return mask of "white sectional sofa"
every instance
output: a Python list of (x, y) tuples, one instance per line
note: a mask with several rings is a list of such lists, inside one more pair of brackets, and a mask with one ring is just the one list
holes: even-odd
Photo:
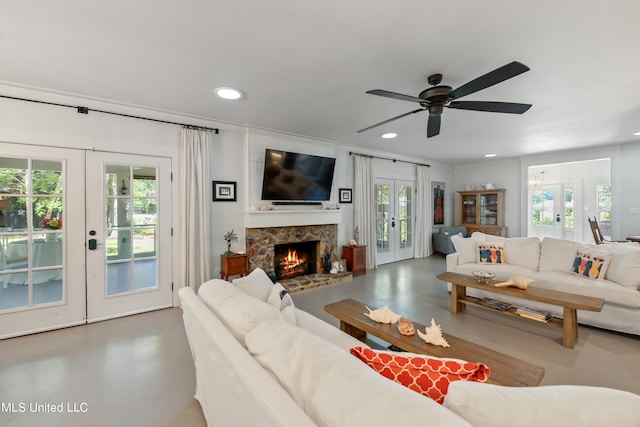
[[(577, 318), (580, 323), (631, 334), (640, 335), (640, 243), (614, 243), (606, 245), (587, 245), (572, 241), (549, 238), (545, 238), (541, 241), (537, 238), (505, 238), (476, 232), (469, 238), (451, 237), (457, 252), (448, 255), (446, 259), (447, 271), (465, 274), (470, 274), (475, 271), (488, 271), (496, 274), (496, 280), (507, 280), (514, 275), (520, 275), (534, 280), (529, 286), (602, 298), (605, 302), (602, 312), (592, 312), (580, 311)], [(590, 254), (604, 260), (599, 278), (592, 278), (572, 272), (576, 258), (579, 252), (583, 254)], [(467, 290), (468, 295), (498, 299), (520, 306), (528, 306), (547, 310), (562, 318), (562, 308), (545, 304), (494, 294), (471, 288)], [(480, 262), (480, 247), (488, 245), (501, 248), (503, 262), (499, 263)]]
[[(190, 287), (179, 290), (185, 326), (195, 365), (196, 383), (195, 397), (200, 403), (209, 426), (292, 426), (426, 426), (513, 426), (516, 419), (519, 426), (565, 425), (596, 426), (604, 425), (637, 426), (640, 395), (611, 389), (579, 386), (553, 386), (530, 388), (514, 388), (462, 381), (451, 382), (444, 406), (380, 375), (349, 353), (349, 348), (363, 344), (329, 324), (289, 304), (273, 305), (273, 293), (266, 288), (268, 277), (259, 280), (253, 272), (236, 285), (217, 279), (204, 283), (196, 294)], [(282, 315), (287, 306), (293, 309), (294, 316)]]

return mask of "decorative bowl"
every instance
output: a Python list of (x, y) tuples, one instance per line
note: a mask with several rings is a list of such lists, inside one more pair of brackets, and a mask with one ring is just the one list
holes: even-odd
[(495, 273), (488, 272), (484, 271), (476, 271), (471, 274), (476, 278), (478, 282), (483, 283), (487, 283), (496, 276)]

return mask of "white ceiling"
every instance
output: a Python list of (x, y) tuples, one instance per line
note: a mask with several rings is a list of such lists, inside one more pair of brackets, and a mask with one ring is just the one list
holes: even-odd
[[(633, 132), (640, 130), (640, 4), (637, 0), (583, 1), (419, 0), (386, 1), (376, 0), (324, 1), (140, 0), (85, 1), (77, 0), (0, 0), (0, 81), (131, 104), (237, 124), (273, 130), (406, 155), (458, 163), (477, 159), (490, 151), (508, 157), (538, 152), (634, 141)], [(418, 113), (358, 135), (359, 129), (417, 108), (417, 104), (365, 94), (368, 89), (383, 89), (415, 96), (428, 86), (426, 75), (443, 72), (443, 83), (455, 88), (514, 59), (528, 65), (531, 71), (462, 99), (530, 103), (534, 105), (524, 116), (445, 109), (440, 136), (426, 140), (427, 113)], [(241, 101), (222, 101), (213, 95), (214, 87), (235, 86), (247, 94)], [(382, 140), (379, 135), (390, 130), (400, 135), (394, 140)]]

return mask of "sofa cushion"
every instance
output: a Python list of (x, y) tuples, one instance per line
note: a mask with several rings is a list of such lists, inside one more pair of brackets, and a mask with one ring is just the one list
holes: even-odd
[(477, 231), (472, 233), (471, 237), (477, 240), (493, 244), (501, 245), (501, 246), (505, 244), (509, 239), (505, 237), (488, 234)]
[(513, 427), (561, 426), (570, 425), (585, 427), (615, 426), (620, 427), (637, 427), (639, 422), (638, 408), (640, 407), (640, 396), (627, 392), (608, 388), (566, 385), (531, 387), (507, 387), (483, 383), (459, 381), (451, 384), (444, 405), (478, 427)]
[(275, 307), (252, 296), (229, 282), (219, 279), (214, 279), (201, 285), (198, 291), (198, 295), (208, 307), (223, 323), (240, 343), (244, 344), (244, 336), (260, 323), (266, 320), (283, 320), (282, 315)]
[[(566, 273), (542, 271), (534, 276), (535, 280), (531, 285), (532, 287), (556, 290), (556, 291), (573, 293), (593, 297), (602, 298), (606, 304), (611, 304), (634, 309), (640, 309), (640, 293), (638, 290), (622, 286), (609, 280), (593, 280), (570, 273)], [(585, 313), (579, 316), (583, 317)]]
[(281, 283), (275, 283), (267, 300), (267, 302), (277, 308), (281, 313), (286, 321), (292, 324), (296, 325), (295, 306), (291, 297)]
[(255, 269), (248, 275), (244, 277), (234, 279), (232, 283), (258, 299), (266, 302), (272, 290), (274, 284), (266, 273), (259, 267)]
[(535, 237), (522, 237), (520, 238), (508, 238), (504, 244), (505, 262), (508, 264), (520, 266), (533, 270), (538, 270), (540, 255), (540, 251), (541, 243), (539, 238)]
[(451, 382), (460, 380), (485, 382), (489, 377), (490, 371), (486, 365), (454, 359), (435, 358), (427, 355), (401, 352), (380, 351), (357, 346), (351, 349), (351, 353), (381, 375), (414, 391), (431, 398), (442, 405)]
[(305, 311), (295, 308), (296, 320), (296, 325), (312, 334), (330, 342), (348, 352), (352, 347), (359, 346), (369, 347), (364, 343), (362, 342), (332, 325)]
[(473, 263), (477, 262), (478, 258), (477, 248), (478, 246), (477, 241), (479, 240), (472, 238), (464, 238), (455, 234), (454, 236), (451, 236), (451, 240), (458, 255), (458, 264), (462, 264)]
[(606, 274), (606, 279), (619, 283), (620, 285), (634, 289), (640, 289), (640, 244), (636, 243), (612, 243), (610, 251), (612, 258)]
[(571, 241), (546, 237), (542, 240), (539, 267), (539, 271), (548, 271), (567, 272), (573, 264), (578, 245), (578, 242)]
[(471, 426), (466, 421), (429, 399), (377, 374), (360, 361), (342, 349), (300, 328), (284, 322), (267, 321), (262, 323), (247, 335), (245, 341), (248, 349), (262, 366), (274, 373), (283, 387), (312, 419), (320, 426), (350, 426), (389, 425), (407, 426), (428, 424), (440, 426)]
[(603, 280), (607, 271), (612, 256), (602, 251), (593, 250), (587, 247), (579, 246), (574, 258), (573, 264), (570, 269), (570, 272), (590, 279), (599, 280)]
[(504, 255), (504, 247), (493, 244), (483, 243), (478, 243), (478, 255), (480, 263), (500, 264), (505, 262)]

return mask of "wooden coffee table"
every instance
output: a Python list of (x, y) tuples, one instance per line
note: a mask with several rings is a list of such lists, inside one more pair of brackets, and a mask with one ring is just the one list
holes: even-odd
[[(531, 364), (527, 362), (470, 342), (445, 333), (442, 334), (451, 346), (447, 348), (425, 343), (417, 334), (410, 336), (405, 336), (399, 333), (396, 325), (382, 324), (374, 321), (365, 315), (366, 309), (364, 303), (351, 299), (346, 299), (326, 305), (323, 309), (340, 320), (340, 329), (364, 342), (368, 333), (404, 350), (410, 352), (430, 355), (445, 358), (455, 358), (473, 362), (480, 362), (486, 364), (492, 371), (488, 382), (508, 386), (537, 386), (541, 381), (544, 375), (544, 368)], [(415, 329), (424, 331), (425, 326), (414, 322)]]
[(487, 283), (480, 283), (475, 277), (458, 273), (447, 272), (435, 277), (452, 284), (451, 295), (451, 313), (457, 313), (464, 312), (466, 305), (469, 305), (512, 316), (519, 317), (515, 312), (517, 308), (512, 308), (502, 311), (496, 310), (478, 303), (479, 299), (466, 295), (466, 287), (481, 289), (488, 292), (516, 297), (526, 300), (535, 301), (563, 307), (563, 319), (553, 318), (546, 323), (538, 322), (546, 325), (563, 329), (562, 345), (569, 348), (574, 348), (578, 338), (578, 331), (577, 310), (600, 312), (604, 304), (604, 299), (575, 294), (531, 287), (525, 290), (512, 287), (498, 287), (492, 286), (500, 281), (492, 280)]

